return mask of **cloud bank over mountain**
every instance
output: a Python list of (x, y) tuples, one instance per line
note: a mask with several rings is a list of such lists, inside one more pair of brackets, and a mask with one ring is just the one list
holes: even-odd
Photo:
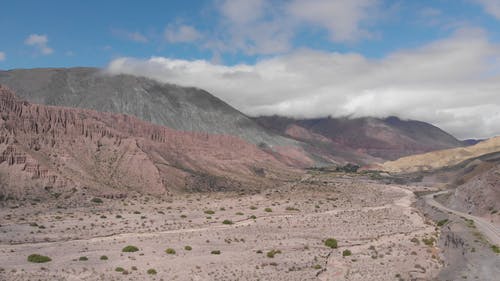
[(369, 58), (357, 53), (343, 53), (316, 51), (308, 49), (297, 50), (285, 55), (262, 59), (254, 64), (241, 64), (230, 66), (218, 65), (205, 60), (183, 60), (160, 57), (141, 59), (125, 57), (115, 59), (109, 63), (107, 70), (114, 74), (123, 73), (149, 77), (163, 82), (204, 88), (249, 115), (264, 115), (277, 114), (295, 117), (346, 116), (370, 116), (383, 117), (393, 115), (430, 122), (450, 132), (460, 138), (476, 137), (481, 138), (500, 134), (500, 75), (500, 46), (491, 43), (483, 30), (468, 28), (458, 30), (451, 36), (414, 49), (399, 50), (381, 58)]

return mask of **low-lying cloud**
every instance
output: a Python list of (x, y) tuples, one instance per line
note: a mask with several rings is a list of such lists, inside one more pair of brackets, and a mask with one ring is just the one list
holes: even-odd
[(244, 64), (231, 66), (217, 65), (204, 60), (189, 61), (160, 57), (154, 57), (144, 60), (132, 58), (119, 58), (109, 63), (107, 70), (112, 73), (124, 73), (149, 77), (162, 82), (204, 88), (250, 116), (276, 114), (304, 118), (331, 116), (370, 116), (383, 117), (393, 115), (430, 122), (461, 138), (477, 137), (481, 138), (500, 134), (500, 46), (490, 43), (484, 31), (476, 29), (458, 30), (453, 36), (415, 49), (398, 51), (379, 59), (372, 59), (356, 53), (333, 53), (307, 50), (298, 50), (286, 55), (261, 60), (252, 65)]

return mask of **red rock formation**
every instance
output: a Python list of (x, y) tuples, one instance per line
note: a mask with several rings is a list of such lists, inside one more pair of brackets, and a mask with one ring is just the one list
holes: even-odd
[[(0, 85), (0, 175), (3, 184), (0, 188), (0, 194), (18, 197), (27, 194), (40, 194), (40, 190), (49, 190), (53, 193), (63, 193), (72, 188), (88, 187), (111, 197), (122, 196), (123, 192), (132, 190), (156, 194), (162, 194), (183, 189), (187, 187), (194, 190), (205, 190), (203, 186), (188, 186), (208, 182), (212, 185), (209, 189), (217, 189), (218, 182), (224, 182), (225, 189), (233, 186), (262, 185), (268, 183), (270, 179), (289, 173), (291, 169), (272, 155), (236, 137), (192, 132), (183, 132), (148, 123), (128, 115), (98, 112), (90, 110), (48, 106), (33, 104), (20, 100), (8, 89)], [(303, 165), (311, 160), (303, 155), (299, 155), (300, 161), (295, 160), (294, 164)], [(254, 170), (262, 168), (267, 172), (265, 178), (255, 176)], [(208, 181), (192, 180), (193, 176), (198, 178), (208, 176), (213, 180)]]

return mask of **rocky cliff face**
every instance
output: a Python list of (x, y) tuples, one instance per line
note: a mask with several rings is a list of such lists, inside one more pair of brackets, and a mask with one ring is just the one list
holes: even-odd
[[(185, 189), (207, 190), (252, 187), (272, 184), (274, 178), (289, 176), (293, 171), (271, 154), (246, 141), (234, 136), (196, 132), (184, 132), (146, 122), (129, 115), (99, 112), (90, 110), (32, 104), (18, 98), (6, 87), (0, 86), (0, 196), (5, 197), (46, 196), (70, 196), (75, 193), (91, 190), (105, 196), (121, 196), (131, 191), (136, 191), (154, 194), (165, 194)], [(302, 165), (311, 159), (303, 157)]]

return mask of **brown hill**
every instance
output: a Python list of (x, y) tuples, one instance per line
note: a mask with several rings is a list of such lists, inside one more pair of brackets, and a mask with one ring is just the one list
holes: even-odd
[(284, 162), (307, 166), (313, 162), (302, 152), (294, 147), (280, 149), (294, 155), (294, 159), (275, 151), (266, 151), (235, 136), (179, 131), (142, 121), (132, 116), (81, 109), (39, 105), (20, 100), (8, 89), (0, 85), (0, 196), (17, 198), (32, 197), (63, 196), (69, 198), (75, 194), (90, 192), (108, 196), (123, 196), (131, 191), (135, 191), (160, 195), (181, 190), (203, 190), (251, 188), (273, 184), (275, 179), (289, 176), (294, 173)]
[(331, 154), (342, 157), (347, 161), (361, 164), (365, 164), (387, 160), (393, 160), (404, 156), (442, 149), (463, 146), (463, 143), (447, 133), (436, 127), (427, 123), (413, 120), (402, 120), (396, 117), (390, 117), (385, 119), (373, 118), (331, 118), (305, 119), (294, 119), (278, 116), (257, 117), (255, 119), (260, 125), (291, 138), (305, 142), (315, 147), (320, 148)]

